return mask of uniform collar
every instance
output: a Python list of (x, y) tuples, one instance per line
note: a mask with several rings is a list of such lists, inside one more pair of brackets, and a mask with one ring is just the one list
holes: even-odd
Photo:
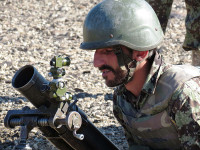
[(163, 72), (163, 59), (161, 55), (160, 55), (157, 51), (152, 59), (153, 59), (153, 60), (151, 68), (146, 80), (142, 89), (142, 92), (149, 94), (149, 95), (154, 93), (155, 91), (156, 85), (158, 80), (160, 76)]

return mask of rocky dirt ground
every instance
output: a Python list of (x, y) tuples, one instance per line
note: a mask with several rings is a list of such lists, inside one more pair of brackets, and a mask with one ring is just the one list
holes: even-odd
[[(49, 62), (54, 55), (68, 55), (71, 60), (71, 65), (66, 68), (67, 74), (64, 78), (68, 83), (67, 87), (70, 92), (78, 97), (78, 105), (88, 116), (95, 126), (99, 128), (112, 142), (118, 146), (120, 150), (127, 150), (127, 144), (123, 135), (123, 130), (114, 117), (112, 113), (112, 93), (113, 89), (106, 87), (99, 71), (93, 68), (92, 62), (93, 52), (79, 50), (79, 45), (82, 41), (82, 27), (84, 19), (88, 11), (101, 0), (14, 0), (0, 0), (0, 86), (0, 149), (4, 150), (8, 150), (12, 149), (14, 145), (18, 143), (19, 133), (19, 128), (11, 129), (4, 128), (4, 118), (8, 110), (15, 109), (20, 109), (25, 106), (34, 107), (23, 96), (12, 87), (11, 82), (14, 73), (21, 67), (28, 64), (33, 65), (45, 78), (50, 79), (47, 75), (50, 67)], [(191, 63), (191, 52), (186, 52), (182, 50), (181, 46), (184, 40), (185, 30), (184, 20), (186, 15), (185, 4), (183, 0), (175, 0), (173, 6), (161, 52), (163, 54), (166, 61), (174, 64)], [(30, 136), (28, 141), (33, 150), (43, 150), (56, 149), (52, 144), (45, 139), (36, 128), (31, 131)]]

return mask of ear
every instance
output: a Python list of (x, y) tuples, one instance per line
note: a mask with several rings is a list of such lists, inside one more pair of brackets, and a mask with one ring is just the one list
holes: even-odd
[(137, 61), (141, 61), (147, 57), (149, 52), (150, 51), (134, 51), (133, 54), (133, 58)]

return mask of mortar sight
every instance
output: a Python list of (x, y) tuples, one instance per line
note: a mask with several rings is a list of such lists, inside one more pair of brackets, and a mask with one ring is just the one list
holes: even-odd
[(55, 67), (59, 67), (68, 66), (70, 65), (70, 61), (69, 57), (62, 58), (61, 56), (55, 56), (55, 58), (54, 56), (50, 62), (50, 65)]

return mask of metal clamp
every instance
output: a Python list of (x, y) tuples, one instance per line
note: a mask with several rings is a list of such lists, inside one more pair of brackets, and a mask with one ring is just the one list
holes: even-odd
[(74, 111), (72, 111), (68, 113), (66, 119), (66, 126), (67, 126), (69, 130), (73, 131), (73, 136), (80, 140), (83, 140), (84, 139), (84, 135), (82, 134), (77, 134), (76, 131), (80, 128), (82, 124), (82, 120), (81, 116), (78, 112)]

